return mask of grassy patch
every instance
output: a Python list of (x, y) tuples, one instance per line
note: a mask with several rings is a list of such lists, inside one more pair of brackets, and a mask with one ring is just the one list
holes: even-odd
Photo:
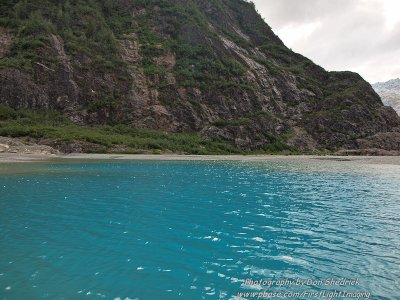
[(71, 122), (61, 114), (49, 111), (35, 112), (27, 110), (14, 110), (6, 106), (0, 105), (0, 136), (17, 137), (25, 137), (27, 136), (40, 139), (49, 139), (59, 142), (87, 142), (102, 146), (106, 152), (112, 152), (115, 146), (126, 146), (128, 150), (123, 152), (135, 153), (143, 151), (170, 151), (178, 153), (199, 154), (239, 154), (241, 151), (228, 143), (220, 141), (209, 141), (202, 139), (197, 133), (168, 133), (156, 130), (140, 129), (131, 128), (125, 125), (107, 126), (79, 126)]
[[(177, 153), (207, 155), (217, 154), (295, 154), (295, 150), (286, 144), (285, 138), (272, 136), (268, 137), (271, 142), (261, 149), (252, 151), (243, 151), (225, 141), (216, 140), (212, 141), (204, 139), (197, 133), (169, 133), (156, 130), (131, 128), (126, 125), (79, 126), (73, 123), (60, 113), (52, 111), (35, 111), (24, 109), (16, 110), (4, 105), (0, 105), (0, 136), (17, 137), (30, 137), (38, 139), (48, 139), (58, 143), (69, 143), (84, 142), (93, 144), (93, 149), (87, 149), (90, 153), (99, 151), (113, 153), (117, 152), (132, 153), (150, 152), (155, 153), (172, 152)], [(247, 117), (236, 120), (221, 120), (214, 122), (214, 126), (225, 126), (230, 125), (235, 126), (248, 125), (250, 121)]]
[(270, 143), (264, 146), (263, 149), (266, 153), (283, 153), (281, 152), (294, 153), (295, 151), (295, 149), (287, 144), (284, 138), (284, 137), (269, 136)]

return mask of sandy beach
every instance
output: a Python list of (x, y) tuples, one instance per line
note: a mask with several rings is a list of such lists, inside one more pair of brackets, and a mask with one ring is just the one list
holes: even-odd
[(0, 163), (12, 163), (31, 162), (58, 159), (93, 159), (128, 160), (160, 160), (174, 161), (213, 161), (217, 160), (226, 161), (260, 161), (283, 160), (287, 161), (308, 160), (324, 160), (344, 162), (353, 162), (363, 164), (383, 164), (400, 165), (400, 156), (326, 156), (304, 155), (292, 155), (288, 156), (280, 155), (191, 155), (169, 154), (151, 155), (153, 154), (87, 154), (77, 153), (65, 155), (49, 154), (31, 154), (9, 153), (0, 153)]

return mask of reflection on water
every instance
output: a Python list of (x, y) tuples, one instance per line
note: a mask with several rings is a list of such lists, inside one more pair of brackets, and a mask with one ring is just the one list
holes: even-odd
[[(398, 285), (400, 258), (400, 167), (391, 165), (362, 165), (349, 162), (329, 161), (210, 162), (116, 161), (81, 161), (59, 161), (24, 164), (4, 164), (0, 166), (0, 299), (240, 299), (237, 292), (260, 291), (265, 286), (244, 284), (246, 279), (262, 280), (295, 279), (359, 278), (360, 286), (345, 288), (351, 291), (370, 291), (373, 299), (396, 299), (400, 293)], [(297, 287), (284, 287), (280, 290), (303, 291)], [(324, 287), (314, 286), (309, 288), (320, 292)]]

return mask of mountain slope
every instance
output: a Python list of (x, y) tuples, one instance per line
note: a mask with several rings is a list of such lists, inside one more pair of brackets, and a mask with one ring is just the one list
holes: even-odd
[(384, 82), (377, 83), (372, 85), (375, 90), (380, 96), (384, 104), (393, 107), (397, 112), (400, 116), (400, 79), (398, 78), (399, 79), (395, 79)]
[[(174, 0), (106, 0), (74, 1), (28, 0), (24, 1), (8, 0), (1, 3), (0, 102), (15, 108), (46, 109), (58, 110), (78, 124), (126, 124), (130, 127), (156, 129), (169, 132), (199, 132), (204, 139), (228, 141), (243, 150), (264, 149), (311, 151), (367, 148), (371, 146), (396, 151), (400, 121), (393, 109), (383, 106), (379, 97), (359, 75), (349, 72), (327, 72), (306, 58), (289, 50), (256, 12), (253, 4), (240, 0)], [(387, 134), (387, 139), (376, 138), (381, 134)]]

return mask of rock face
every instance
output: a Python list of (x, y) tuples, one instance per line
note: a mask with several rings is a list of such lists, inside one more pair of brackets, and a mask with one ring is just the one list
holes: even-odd
[(385, 105), (393, 107), (400, 116), (400, 80), (398, 77), (397, 79), (393, 79), (386, 82), (384, 82), (376, 83), (372, 85), (375, 90), (380, 96), (382, 100)]
[[(392, 108), (384, 106), (372, 87), (357, 74), (349, 72), (328, 72), (304, 57), (289, 50), (273, 32), (256, 11), (254, 5), (242, 0), (173, 0), (131, 0), (105, 1), (96, 0), (85, 4), (63, 1), (57, 6), (45, 1), (9, 1), (3, 5), (2, 12), (6, 25), (0, 28), (1, 57), (0, 70), (0, 102), (16, 108), (53, 109), (63, 112), (77, 124), (125, 123), (133, 127), (157, 129), (173, 132), (200, 132), (204, 138), (226, 140), (243, 149), (293, 148), (303, 152), (362, 148), (369, 147), (366, 141), (384, 133), (385, 150), (398, 150), (398, 137), (400, 118)], [(373, 140), (374, 148), (380, 148), (381, 137)], [(14, 13), (18, 4), (18, 14)]]
[(52, 155), (59, 154), (59, 151), (49, 146), (43, 145), (39, 145), (29, 139), (19, 139), (0, 137), (0, 153), (12, 153), (23, 154), (46, 155)]

